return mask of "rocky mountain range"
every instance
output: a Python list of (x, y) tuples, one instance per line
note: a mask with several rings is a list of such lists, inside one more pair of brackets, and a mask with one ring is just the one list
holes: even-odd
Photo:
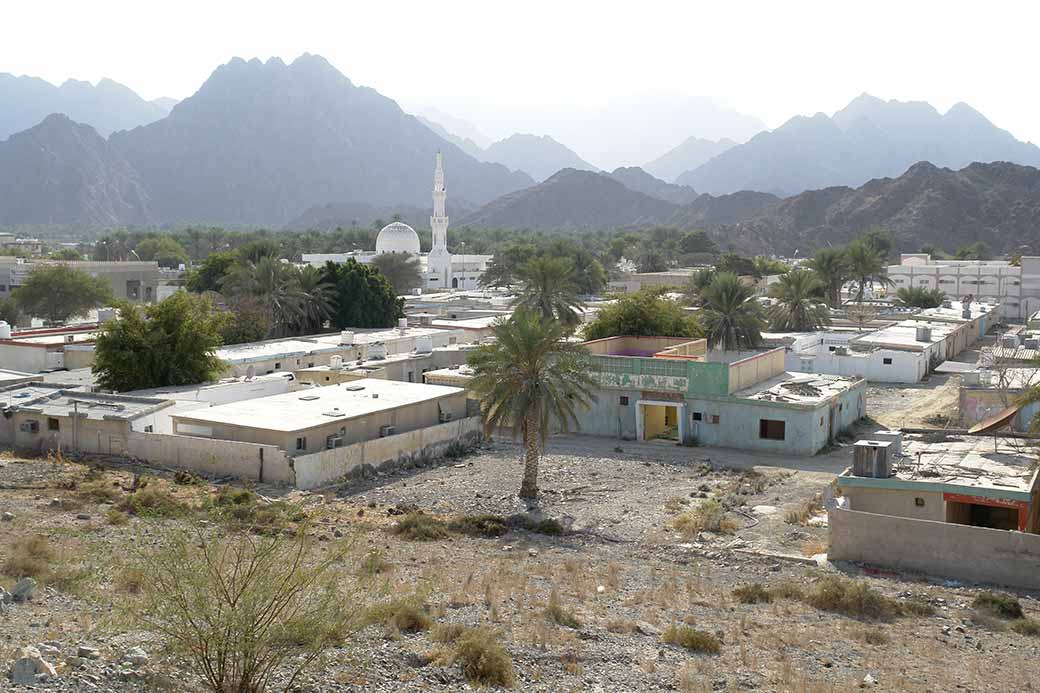
[(1040, 165), (1040, 147), (1017, 140), (1008, 132), (997, 127), (968, 105), (959, 103), (942, 115), (928, 103), (885, 101), (863, 94), (831, 118), (821, 113), (811, 117), (797, 116), (773, 131), (760, 133), (744, 144), (733, 147), (677, 178), (675, 182), (712, 194), (724, 194), (746, 189), (786, 195), (837, 185), (859, 186), (874, 178), (898, 176), (917, 161), (928, 161), (938, 166), (959, 169), (973, 162), (1009, 161), (1029, 165)]
[(74, 121), (89, 124), (103, 136), (107, 137), (113, 131), (131, 128), (158, 120), (168, 114), (170, 109), (162, 99), (151, 102), (145, 100), (129, 88), (110, 79), (103, 79), (93, 86), (88, 82), (69, 79), (59, 87), (39, 78), (0, 73), (0, 140), (39, 124), (44, 118), (53, 113), (64, 114)]
[(725, 138), (715, 141), (691, 136), (674, 148), (657, 158), (643, 165), (643, 170), (656, 177), (668, 181), (674, 181), (685, 172), (695, 169), (721, 153), (737, 145), (732, 139)]
[[(311, 230), (327, 231), (342, 228), (366, 227), (387, 224), (396, 217), (418, 231), (430, 231), (430, 206), (392, 205), (379, 207), (365, 203), (346, 202), (348, 203), (334, 203), (312, 207), (283, 226), (284, 230), (294, 230), (298, 231)], [(446, 211), (452, 221), (474, 211), (474, 207), (460, 200), (449, 197), (446, 202)]]
[(140, 178), (125, 158), (91, 127), (75, 123), (65, 115), (51, 114), (36, 126), (0, 141), (0, 224), (84, 224), (92, 226), (115, 226), (129, 224), (148, 224), (156, 221), (151, 213), (151, 201)]
[(520, 228), (569, 229), (608, 228), (618, 226), (640, 226), (666, 222), (675, 212), (678, 205), (632, 190), (608, 175), (594, 172), (565, 168), (538, 185), (506, 195), (455, 222), (455, 226), (466, 226), (490, 228)]
[[(917, 251), (925, 243), (953, 252), (957, 247), (981, 241), (994, 253), (1040, 253), (1040, 169), (1004, 162), (971, 164), (957, 171), (924, 162), (915, 164), (899, 177), (874, 179), (857, 188), (832, 187), (806, 192), (771, 203), (743, 220), (710, 230), (719, 245), (754, 254), (767, 247), (770, 252), (807, 255), (819, 247), (845, 244), (867, 229), (878, 226), (893, 234), (899, 251)], [(684, 228), (702, 227), (700, 222), (691, 219)]]
[(512, 170), (522, 171), (537, 181), (543, 181), (562, 169), (569, 168), (581, 170), (596, 171), (596, 167), (585, 161), (572, 150), (547, 135), (522, 134), (518, 133), (492, 144), (483, 151), (482, 160), (503, 164)]
[(687, 204), (698, 198), (698, 194), (693, 188), (668, 183), (655, 177), (638, 167), (622, 167), (616, 169), (608, 175), (632, 190), (666, 201), (681, 205)]

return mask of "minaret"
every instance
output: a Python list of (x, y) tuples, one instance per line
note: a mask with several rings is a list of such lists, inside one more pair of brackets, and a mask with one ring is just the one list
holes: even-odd
[(427, 288), (433, 288), (448, 289), (452, 288), (452, 257), (447, 250), (447, 229), (449, 221), (445, 211), (446, 191), (444, 181), (442, 154), (438, 152), (436, 158), (436, 164), (434, 176), (433, 201), (434, 203), (433, 214), (430, 218), (432, 233), (432, 247), (427, 259)]

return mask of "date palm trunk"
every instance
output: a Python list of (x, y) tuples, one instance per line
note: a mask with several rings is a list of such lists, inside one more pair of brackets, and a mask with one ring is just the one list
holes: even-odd
[(539, 462), (541, 452), (538, 425), (533, 417), (529, 416), (523, 420), (523, 431), (524, 469), (519, 497), (525, 499), (536, 499), (538, 495), (538, 489), (537, 482)]

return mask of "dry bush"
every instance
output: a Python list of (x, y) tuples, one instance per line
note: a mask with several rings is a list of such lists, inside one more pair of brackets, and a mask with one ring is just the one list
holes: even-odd
[(4, 574), (13, 578), (30, 577), (44, 584), (66, 592), (76, 592), (91, 574), (91, 568), (67, 552), (56, 548), (46, 536), (37, 534), (16, 539), (11, 542), (9, 552), (0, 570)]
[(773, 599), (772, 593), (764, 586), (760, 583), (752, 583), (736, 587), (732, 592), (733, 595), (740, 603), (747, 604), (770, 603)]
[(110, 508), (106, 513), (106, 520), (110, 525), (117, 526), (123, 526), (129, 523), (130, 517), (128, 514), (115, 508)]
[(805, 598), (805, 592), (803, 588), (800, 584), (792, 582), (782, 582), (769, 587), (769, 592), (774, 599), (787, 599), (799, 601)]
[(611, 633), (628, 635), (637, 631), (637, 627), (635, 623), (627, 619), (615, 618), (607, 622), (606, 629)]
[(1010, 626), (1013, 631), (1019, 634), (1034, 637), (1040, 637), (1040, 621), (1029, 618), (1022, 618), (1012, 622)]
[(584, 672), (584, 659), (576, 649), (569, 649), (560, 656), (560, 660), (564, 670), (568, 673), (574, 676), (583, 676)]
[(842, 614), (854, 618), (877, 620), (889, 619), (901, 613), (900, 605), (895, 601), (885, 596), (864, 582), (836, 576), (827, 576), (805, 595), (805, 602), (818, 609)]
[(829, 550), (829, 541), (827, 537), (821, 537), (809, 540), (804, 543), (802, 547), (803, 556), (810, 557), (820, 554), (826, 554)]
[(673, 623), (668, 626), (662, 634), (661, 638), (663, 642), (683, 647), (689, 651), (708, 654), (718, 654), (721, 650), (721, 643), (717, 637), (710, 633), (687, 626), (680, 626)]
[(173, 494), (168, 488), (158, 485), (147, 485), (122, 498), (116, 507), (123, 512), (143, 517), (162, 518), (180, 517), (188, 513), (191, 509)]
[(800, 525), (806, 525), (810, 518), (821, 512), (823, 508), (821, 494), (817, 494), (813, 498), (801, 504), (794, 509), (790, 510), (785, 513), (785, 522), (789, 524)]
[(564, 534), (565, 530), (562, 524), (557, 520), (550, 518), (545, 518), (537, 520), (528, 515), (515, 515), (509, 518), (511, 525), (530, 532), (551, 536), (559, 536)]
[(677, 513), (685, 509), (689, 502), (688, 499), (674, 495), (666, 500), (664, 506), (666, 511), (670, 513)]
[(166, 543), (153, 553), (139, 555), (136, 566), (144, 575), (140, 597), (127, 600), (126, 615), (135, 626), (161, 634), (171, 649), (216, 693), (260, 693), (271, 683), (275, 671), (286, 678), (278, 684), (292, 690), (301, 673), (312, 665), (327, 649), (340, 643), (356, 622), (357, 612), (352, 593), (345, 592), (333, 568), (343, 560), (350, 547), (343, 545), (315, 557), (307, 535), (267, 537), (244, 532), (213, 537), (200, 528), (169, 533)]
[(292, 522), (301, 522), (307, 518), (300, 506), (283, 501), (267, 501), (251, 490), (229, 486), (224, 486), (211, 496), (207, 497), (204, 508), (213, 520), (229, 525), (232, 529), (245, 529), (262, 533), (273, 533), (284, 530)]
[(550, 593), (549, 600), (545, 612), (546, 617), (551, 621), (559, 625), (574, 629), (581, 628), (582, 624), (580, 620), (570, 611), (564, 608), (561, 602), (557, 591), (554, 588)]
[(364, 611), (361, 621), (364, 625), (381, 624), (389, 631), (395, 631), (405, 633), (413, 633), (428, 630), (433, 622), (422, 601), (417, 595), (407, 597), (371, 606)]
[(511, 689), (515, 683), (515, 674), (512, 659), (507, 650), (499, 643), (495, 634), (485, 628), (474, 628), (460, 637), (455, 646), (455, 659), (461, 666), (464, 676), (471, 685), (483, 687), (499, 686)]
[(391, 533), (402, 539), (410, 541), (433, 541), (445, 539), (450, 536), (448, 530), (440, 520), (419, 511), (402, 516), (396, 524), (391, 527)]
[(1001, 619), (1014, 620), (1024, 618), (1024, 613), (1020, 603), (1016, 598), (1007, 594), (987, 591), (979, 594), (973, 601), (972, 605), (974, 609), (986, 612), (990, 615)]
[(103, 503), (115, 503), (124, 495), (117, 482), (109, 482), (102, 476), (101, 478), (85, 481), (79, 484), (77, 490), (77, 495), (80, 499), (98, 504)]
[(858, 639), (867, 644), (878, 646), (887, 644), (890, 640), (889, 636), (881, 629), (877, 627), (867, 627), (855, 631), (855, 635)]
[(441, 624), (437, 624), (433, 629), (430, 636), (433, 641), (444, 644), (455, 644), (459, 639), (470, 631), (470, 627), (462, 624), (452, 623), (445, 623)]
[(726, 510), (715, 498), (704, 501), (692, 510), (684, 512), (674, 518), (672, 525), (686, 540), (693, 539), (700, 531), (708, 531), (716, 533), (731, 533), (739, 527), (737, 523), (726, 517)]
[(392, 563), (385, 559), (382, 553), (378, 550), (372, 550), (365, 555), (360, 562), (356, 571), (359, 576), (366, 577), (374, 577), (378, 575), (384, 575), (392, 572), (394, 567)]
[(489, 514), (482, 514), (478, 515), (464, 515), (450, 522), (448, 528), (453, 532), (474, 537), (493, 538), (501, 536), (508, 532), (510, 528), (505, 518)]
[(148, 577), (147, 574), (139, 565), (131, 564), (123, 567), (116, 575), (113, 581), (113, 586), (117, 591), (129, 594), (140, 594)]

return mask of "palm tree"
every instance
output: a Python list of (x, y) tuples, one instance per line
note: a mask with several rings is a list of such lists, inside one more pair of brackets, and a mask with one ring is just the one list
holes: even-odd
[(712, 282), (717, 274), (715, 269), (710, 267), (698, 270), (692, 274), (684, 290), (685, 297), (688, 302), (693, 305), (700, 305), (704, 291)]
[(945, 293), (940, 289), (929, 289), (925, 287), (920, 286), (916, 287), (906, 287), (898, 289), (895, 300), (896, 303), (905, 307), (928, 308), (933, 308), (941, 305), (945, 297)]
[(576, 407), (587, 408), (595, 398), (593, 392), (594, 382), (586, 349), (579, 344), (566, 341), (568, 330), (557, 321), (544, 319), (534, 311), (520, 308), (512, 317), (495, 328), (496, 341), (479, 347), (469, 356), (469, 364), (476, 371), (470, 385), (482, 400), (485, 425), (488, 429), (509, 427), (515, 436), (522, 435), (524, 468), (519, 497), (527, 499), (537, 499), (539, 461), (546, 440), (554, 423), (563, 431), (578, 425)]
[(221, 282), (221, 289), (233, 302), (248, 297), (255, 299), (267, 312), (271, 326), (270, 333), (279, 335), (286, 334), (291, 331), (291, 326), (300, 322), (304, 312), (292, 273), (291, 266), (270, 255), (261, 255), (257, 261), (240, 261), (231, 267)]
[(723, 272), (716, 275), (710, 284), (702, 291), (702, 313), (706, 336), (711, 347), (720, 347), (726, 351), (755, 348), (761, 341), (761, 330), (763, 326), (761, 306), (756, 300), (753, 288), (743, 283), (736, 274)]
[(851, 278), (850, 271), (846, 254), (843, 250), (834, 248), (822, 248), (817, 250), (813, 258), (807, 263), (809, 268), (817, 274), (823, 285), (827, 304), (834, 309), (840, 304), (842, 287)]
[(857, 283), (858, 287), (855, 302), (861, 303), (867, 286), (872, 286), (875, 282), (885, 285), (891, 284), (891, 280), (885, 275), (885, 257), (877, 248), (861, 238), (848, 245), (845, 252), (851, 276)]
[(321, 270), (313, 266), (308, 265), (301, 270), (295, 272), (293, 289), (299, 306), (297, 321), (293, 326), (294, 334), (310, 334), (320, 331), (327, 320), (331, 318), (334, 308), (335, 295), (333, 286), (329, 282), (324, 281)]
[(801, 332), (815, 330), (830, 323), (829, 308), (818, 300), (818, 295), (823, 286), (816, 273), (810, 270), (799, 269), (786, 273), (771, 287), (770, 293), (777, 302), (767, 311), (771, 330)]
[(514, 302), (514, 307), (533, 311), (546, 320), (557, 320), (566, 327), (573, 328), (580, 322), (578, 312), (582, 305), (575, 280), (573, 264), (569, 259), (542, 256), (530, 259), (517, 269), (516, 275), (521, 287)]

